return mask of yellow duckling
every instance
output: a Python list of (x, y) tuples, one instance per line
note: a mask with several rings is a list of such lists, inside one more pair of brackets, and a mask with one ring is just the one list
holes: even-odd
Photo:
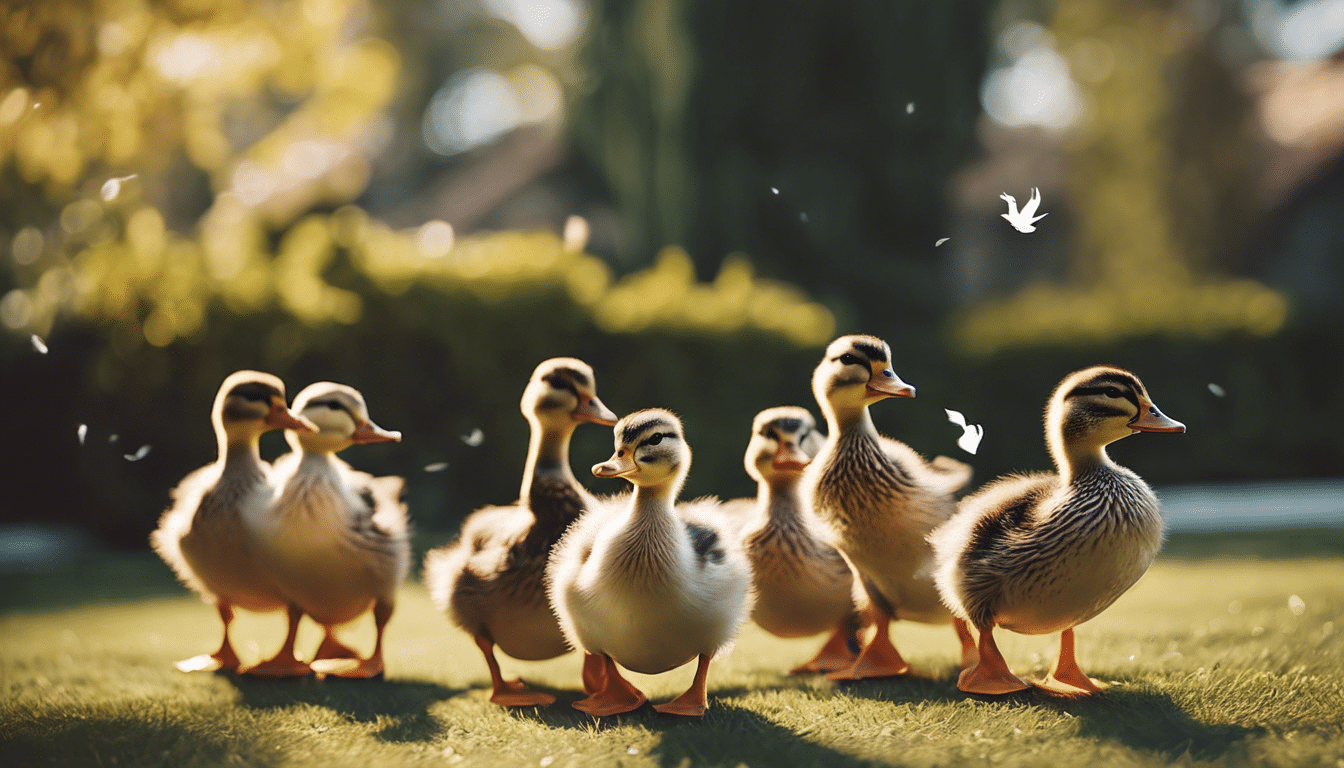
[(401, 496), (404, 481), (398, 477), (376, 477), (353, 469), (334, 454), (356, 443), (400, 441), (400, 433), (383, 430), (370, 420), (363, 396), (350, 386), (321, 381), (304, 389), (295, 399), (294, 408), (316, 431), (288, 431), (286, 437), (294, 451), (276, 461), (275, 474), (276, 492), (271, 504), (249, 508), (244, 514), (258, 557), (290, 603), (291, 629), (279, 654), (246, 672), (259, 675), (286, 676), (307, 674), (310, 668), (293, 655), (297, 617), (304, 613), (324, 627), (325, 637), (313, 661), (354, 660), (358, 655), (335, 639), (333, 628), (354, 620), (372, 608), (377, 636), (371, 656), (344, 664), (321, 665), (337, 676), (366, 678), (383, 674), (382, 633), (395, 608), (396, 590), (407, 574), (410, 559), (409, 526)]
[(936, 580), (946, 603), (956, 615), (969, 621), (979, 632), (980, 663), (961, 672), (957, 687), (970, 693), (1003, 694), (1029, 687), (1009, 670), (992, 637), (995, 626), (1024, 634), (1062, 633), (1060, 653), (1049, 676), (1037, 685), (1051, 691), (1075, 695), (1099, 691), (1105, 686), (1082, 673), (1075, 660), (1073, 627), (1101, 613), (1142, 576), (1158, 551), (1164, 530), (1158, 500), (1142, 478), (1111, 461), (1104, 446), (1136, 432), (1185, 432), (1184, 426), (1160, 413), (1137, 377), (1122, 369), (1098, 365), (1067, 376), (1054, 391), (1046, 411), (1046, 438), (1057, 472), (1009, 476), (994, 481), (961, 502), (959, 513), (930, 537), (936, 552)]
[(957, 505), (951, 494), (969, 479), (969, 466), (942, 456), (929, 463), (903, 443), (878, 435), (867, 407), (887, 397), (913, 397), (916, 390), (899, 379), (890, 367), (891, 353), (887, 343), (873, 336), (852, 335), (834, 340), (813, 375), (813, 390), (826, 418), (829, 436), (826, 444), (805, 472), (805, 487), (819, 518), (829, 527), (833, 545), (848, 559), (871, 604), (867, 617), (874, 622), (876, 632), (850, 668), (829, 674), (830, 679), (849, 680), (906, 674), (910, 669), (889, 639), (889, 620), (900, 619), (935, 624), (953, 623), (961, 644), (962, 668), (974, 662), (975, 644), (963, 620), (955, 619), (941, 600), (930, 571), (933, 553), (926, 537), (954, 514)]
[(673, 503), (685, 480), (691, 457), (678, 417), (667, 411), (655, 408), (628, 415), (615, 425), (616, 451), (608, 461), (593, 467), (594, 476), (625, 478), (634, 485), (634, 493), (591, 506), (554, 549), (549, 572), (551, 600), (567, 638), (585, 651), (583, 678), (588, 697), (573, 706), (596, 717), (631, 711), (642, 705), (647, 698), (621, 675), (616, 663), (643, 674), (659, 674), (696, 659), (698, 666), (692, 686), (675, 700), (654, 706), (661, 713), (701, 717), (707, 708), (706, 681), (710, 660), (731, 645), (750, 610), (750, 567), (742, 550), (716, 519), (719, 503), (711, 499), (677, 507)]
[(799, 486), (804, 470), (825, 442), (810, 412), (800, 407), (777, 407), (761, 411), (755, 418), (744, 462), (749, 475), (758, 482), (758, 495), (742, 513), (740, 540), (751, 564), (756, 598), (751, 617), (760, 627), (779, 637), (803, 637), (831, 631), (828, 639), (811, 660), (793, 669), (792, 673), (841, 670), (854, 662), (860, 624), (855, 605), (855, 579), (843, 556), (829, 544)]
[(175, 663), (181, 671), (235, 670), (241, 665), (228, 637), (235, 606), (262, 613), (287, 607), (285, 597), (253, 556), (241, 515), (245, 506), (265, 506), (274, 490), (270, 465), (259, 458), (259, 438), (265, 432), (279, 428), (311, 430), (286, 409), (284, 385), (276, 376), (246, 369), (229, 375), (218, 390), (212, 409), (212, 422), (218, 443), (219, 460), (187, 475), (171, 493), (175, 503), (164, 513), (150, 539), (153, 549), (171, 566), (181, 581), (207, 601), (214, 601), (225, 633), (219, 650)]
[(593, 499), (577, 482), (570, 468), (568, 453), (571, 436), (580, 422), (614, 425), (617, 417), (597, 399), (593, 370), (586, 364), (574, 358), (554, 358), (538, 365), (522, 396), (521, 409), (531, 427), (531, 440), (518, 503), (509, 507), (485, 507), (466, 519), (457, 542), (427, 553), (423, 578), (435, 604), (474, 637), (484, 656), (492, 678), (492, 703), (508, 706), (546, 705), (555, 701), (553, 696), (532, 690), (519, 680), (505, 681), (494, 655), (495, 645), (512, 657), (527, 660), (549, 659), (570, 651), (546, 592), (545, 570), (555, 544)]

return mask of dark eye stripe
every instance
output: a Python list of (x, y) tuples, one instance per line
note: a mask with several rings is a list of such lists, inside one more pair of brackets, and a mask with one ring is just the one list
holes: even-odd
[(665, 438), (674, 438), (676, 437), (675, 433), (665, 432), (657, 433), (646, 438), (638, 443), (637, 447), (642, 447), (659, 442)]
[[(543, 381), (553, 388), (560, 390), (567, 391), (573, 394), (577, 397), (579, 393), (576, 384), (572, 380), (561, 374), (558, 371), (543, 377)], [(570, 369), (564, 369), (566, 372)]]
[(1132, 403), (1136, 409), (1140, 409), (1138, 397), (1128, 383), (1122, 384), (1117, 383), (1098, 386), (1080, 386), (1070, 391), (1066, 397), (1071, 398), (1080, 396), (1097, 395), (1107, 396), (1107, 390), (1118, 389), (1122, 397)]
[(281, 393), (273, 387), (259, 382), (248, 382), (239, 385), (230, 390), (229, 396), (242, 398), (254, 402), (267, 401)]
[(852, 345), (854, 349), (866, 355), (870, 361), (881, 362), (888, 362), (888, 357), (886, 351), (880, 346), (864, 342), (856, 342)]
[(309, 402), (306, 407), (325, 407), (332, 410), (340, 410), (344, 411), (353, 418), (353, 414), (345, 404), (337, 400), (315, 400)]

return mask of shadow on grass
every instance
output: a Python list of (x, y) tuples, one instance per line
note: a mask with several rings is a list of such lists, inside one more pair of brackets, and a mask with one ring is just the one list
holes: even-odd
[(846, 768), (871, 765), (848, 754), (807, 740), (794, 731), (731, 701), (758, 689), (744, 687), (713, 690), (709, 698), (709, 708), (704, 718), (687, 718), (661, 714), (647, 704), (634, 712), (605, 718), (595, 718), (573, 709), (572, 704), (584, 695), (572, 690), (546, 690), (558, 697), (551, 707), (513, 710), (513, 717), (534, 720), (553, 728), (600, 730), (634, 725), (662, 735), (659, 743), (651, 752), (662, 766), (709, 765), (822, 765)]
[(433, 682), (396, 680), (348, 680), (339, 678), (283, 680), (264, 680), (231, 675), (226, 678), (240, 694), (240, 705), (257, 710), (282, 709), (298, 704), (306, 704), (331, 710), (363, 723), (374, 723), (385, 717), (393, 721), (374, 734), (375, 738), (392, 743), (431, 742), (443, 732), (443, 723), (428, 712), (434, 704), (464, 693), (466, 689), (451, 688)]
[(1078, 718), (1080, 722), (1079, 734), (1116, 742), (1132, 749), (1145, 751), (1173, 759), (1187, 754), (1197, 760), (1213, 760), (1225, 755), (1237, 744), (1252, 735), (1262, 733), (1264, 729), (1252, 727), (1200, 722), (1193, 719), (1168, 696), (1134, 687), (1116, 687), (1093, 697), (1059, 697), (1036, 693), (1028, 705), (1045, 707)]

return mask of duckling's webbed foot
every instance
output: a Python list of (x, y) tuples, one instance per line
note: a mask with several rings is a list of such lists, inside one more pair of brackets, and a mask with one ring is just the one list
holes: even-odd
[(956, 687), (963, 692), (987, 695), (1002, 695), (1028, 689), (1030, 686), (1011, 672), (1007, 666), (993, 638), (992, 625), (980, 629), (979, 657), (975, 664), (960, 673)]
[(959, 618), (954, 618), (953, 622), (954, 628), (961, 646), (960, 669), (964, 671), (975, 666), (979, 660), (979, 654), (974, 637), (970, 631), (968, 623), (964, 620)]
[(1044, 679), (1033, 684), (1040, 688), (1056, 694), (1079, 696), (1100, 692), (1111, 686), (1089, 677), (1078, 667), (1074, 651), (1074, 634), (1071, 627), (1061, 633), (1061, 647), (1059, 656), (1049, 675)]
[(491, 675), (492, 687), (491, 703), (502, 706), (545, 706), (554, 702), (554, 696), (532, 690), (519, 679), (504, 680), (493, 650), (494, 646), (492, 640), (476, 635), (475, 640), (484, 656)]
[(308, 664), (301, 661), (293, 654), (299, 622), (302, 617), (302, 611), (292, 604), (288, 609), (288, 628), (286, 638), (281, 648), (272, 658), (248, 668), (240, 670), (240, 674), (262, 677), (300, 677), (312, 674), (313, 670)]
[(358, 652), (339, 641), (332, 631), (328, 629), (313, 658), (314, 661), (332, 659), (359, 659)]
[(673, 700), (662, 704), (654, 705), (654, 709), (661, 713), (689, 717), (702, 717), (707, 709), (707, 703), (706, 682), (709, 663), (712, 657), (707, 655), (699, 655), (697, 672), (690, 688), (680, 696)]
[(849, 646), (855, 635), (851, 628), (843, 623), (837, 627), (811, 660), (790, 670), (790, 674), (802, 674), (816, 672), (830, 672), (846, 669), (853, 665), (856, 655)]
[(229, 630), (233, 617), (233, 611), (230, 605), (221, 602), (216, 605), (223, 627), (223, 637), (220, 648), (212, 654), (202, 654), (186, 659), (174, 662), (175, 668), (182, 672), (235, 671), (241, 666), (241, 662), (233, 648), (229, 636)]
[(886, 616), (881, 616), (875, 623), (875, 633), (872, 639), (863, 649), (852, 665), (845, 669), (830, 673), (825, 677), (834, 681), (848, 681), (905, 675), (910, 672), (910, 667), (899, 653), (892, 643), (889, 636), (889, 622)]
[[(648, 699), (620, 674), (615, 662), (603, 654), (601, 658), (605, 667), (604, 684), (602, 689), (573, 704), (574, 708), (594, 716), (608, 716), (632, 711), (643, 705)], [(585, 665), (589, 662), (585, 659)]]

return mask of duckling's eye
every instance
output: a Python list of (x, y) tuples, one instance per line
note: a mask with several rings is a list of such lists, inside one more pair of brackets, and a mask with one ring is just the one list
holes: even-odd
[(1123, 396), (1122, 391), (1115, 387), (1107, 387), (1103, 390), (1103, 394), (1110, 398), (1120, 398)]
[(653, 446), (660, 444), (664, 436), (663, 434), (657, 434), (644, 441), (644, 445)]
[(855, 355), (850, 353), (844, 353), (838, 359), (843, 365), (861, 365), (862, 361)]
[(265, 393), (245, 391), (238, 393), (242, 398), (250, 402), (262, 402), (268, 399)]

